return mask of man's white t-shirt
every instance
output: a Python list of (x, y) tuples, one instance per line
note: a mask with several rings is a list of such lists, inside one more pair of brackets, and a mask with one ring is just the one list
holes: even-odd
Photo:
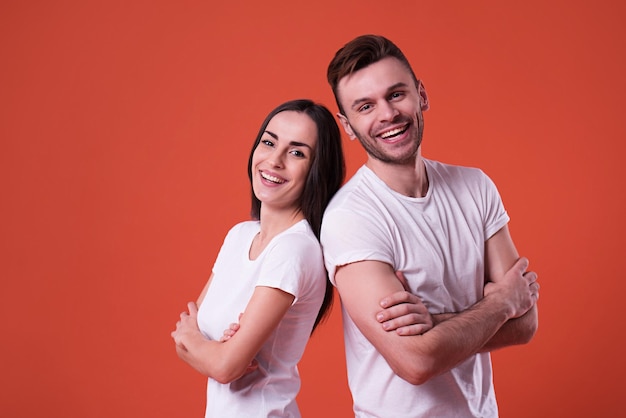
[[(372, 260), (388, 263), (394, 270), (403, 272), (413, 293), (419, 296), (432, 314), (461, 312), (483, 297), (484, 277), (485, 241), (508, 223), (509, 219), (494, 183), (479, 169), (448, 165), (424, 159), (429, 182), (426, 197), (411, 198), (393, 191), (366, 166), (361, 167), (332, 200), (324, 215), (321, 238), (327, 270), (333, 284), (336, 268), (353, 262)], [(385, 360), (359, 330), (344, 309), (343, 314), (345, 344), (349, 383), (357, 417), (496, 417), (498, 413), (492, 379), (491, 361), (488, 353), (476, 354), (448, 372), (436, 377), (421, 385), (413, 385), (394, 374)]]

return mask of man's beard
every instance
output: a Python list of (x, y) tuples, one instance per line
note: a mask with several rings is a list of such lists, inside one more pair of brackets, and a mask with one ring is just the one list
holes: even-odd
[[(413, 138), (414, 149), (407, 155), (396, 157), (385, 153), (374, 145), (381, 141), (376, 140), (374, 136), (368, 134), (368, 138), (371, 142), (364, 139), (365, 137), (358, 131), (351, 126), (353, 132), (360, 142), (369, 156), (384, 163), (398, 165), (412, 164), (415, 162), (415, 158), (421, 145), (423, 134), (424, 126), (422, 113), (418, 112), (417, 117), (418, 125), (417, 134), (417, 138)], [(413, 121), (411, 121), (411, 129), (413, 126)]]

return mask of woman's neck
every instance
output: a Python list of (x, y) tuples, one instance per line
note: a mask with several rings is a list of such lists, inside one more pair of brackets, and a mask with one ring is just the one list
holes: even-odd
[(261, 205), (260, 216), (260, 231), (254, 239), (250, 249), (250, 258), (255, 259), (275, 236), (281, 233), (300, 221), (305, 219), (301, 209), (281, 210), (275, 210), (271, 208), (265, 208)]

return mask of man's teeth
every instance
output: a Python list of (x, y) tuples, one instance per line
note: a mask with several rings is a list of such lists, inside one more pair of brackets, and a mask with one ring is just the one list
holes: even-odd
[(269, 181), (280, 184), (284, 183), (284, 180), (282, 180), (278, 178), (262, 172), (261, 175), (263, 178)]
[(381, 138), (386, 139), (393, 136), (397, 135), (403, 132), (406, 128), (407, 127), (403, 127), (401, 128), (397, 128), (386, 132), (382, 134), (381, 133)]

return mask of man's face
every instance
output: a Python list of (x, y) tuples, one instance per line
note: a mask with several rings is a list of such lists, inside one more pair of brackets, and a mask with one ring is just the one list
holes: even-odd
[(409, 70), (398, 60), (392, 57), (388, 57), (341, 79), (337, 90), (345, 115), (338, 115), (347, 134), (352, 138), (358, 138), (370, 157), (386, 163), (398, 164), (413, 163), (420, 147), (423, 130), (423, 122), (422, 111), (427, 109), (426, 93), (421, 86), (417, 86)]

